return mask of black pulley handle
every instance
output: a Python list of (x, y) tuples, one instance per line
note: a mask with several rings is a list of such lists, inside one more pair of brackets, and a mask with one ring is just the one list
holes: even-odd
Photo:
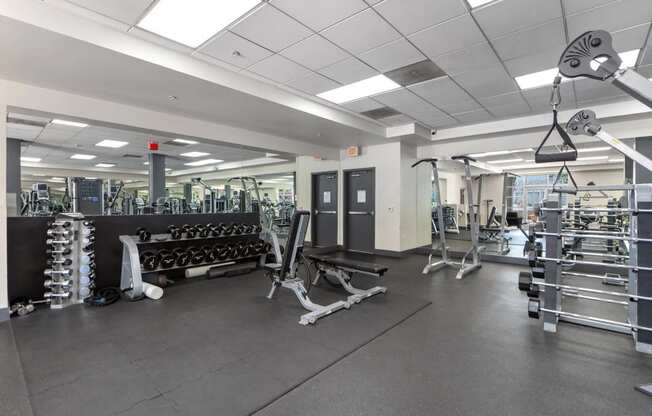
[(433, 164), (438, 162), (438, 159), (434, 158), (425, 158), (427, 159), (423, 159), (419, 160), (410, 166), (413, 168), (423, 163), (429, 163)]
[[(535, 163), (565, 162), (570, 161), (575, 161), (577, 158), (577, 149), (567, 132), (558, 122), (558, 107), (561, 103), (560, 85), (562, 79), (560, 75), (556, 75), (552, 88), (550, 102), (553, 113), (553, 123), (544, 139), (538, 147), (535, 153)], [(563, 145), (573, 150), (567, 151), (555, 153), (541, 153), (542, 149), (554, 131), (562, 138)]]
[[(573, 177), (565, 162), (560, 169), (556, 177), (554, 182), (552, 191), (553, 193), (568, 194), (577, 195), (578, 189), (576, 182)], [(572, 188), (561, 188), (557, 187), (558, 184), (563, 174), (564, 170), (567, 172), (569, 180), (572, 184)]]

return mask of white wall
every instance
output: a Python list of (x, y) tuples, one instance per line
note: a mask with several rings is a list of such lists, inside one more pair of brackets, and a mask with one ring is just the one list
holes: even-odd
[[(430, 189), (428, 168), (412, 169), (411, 165), (416, 159), (416, 148), (397, 142), (380, 145), (362, 147), (360, 157), (350, 158), (346, 157), (345, 152), (341, 152), (342, 161), (320, 160), (305, 156), (297, 158), (297, 187), (296, 191), (297, 207), (310, 210), (311, 206), (311, 178), (313, 173), (338, 171), (338, 244), (344, 245), (343, 222), (344, 218), (343, 199), (343, 175), (345, 170), (375, 168), (375, 249), (398, 252), (429, 244), (430, 240), (429, 215), (429, 201)], [(310, 241), (311, 236), (309, 232), (306, 238)]]
[[(8, 307), (8, 301), (7, 282), (8, 278), (7, 267), (7, 206), (6, 183), (7, 160), (6, 159), (6, 103), (0, 102), (0, 194), (0, 310)], [(2, 86), (0, 84), (0, 98), (5, 96)], [(4, 317), (0, 314), (0, 320)]]

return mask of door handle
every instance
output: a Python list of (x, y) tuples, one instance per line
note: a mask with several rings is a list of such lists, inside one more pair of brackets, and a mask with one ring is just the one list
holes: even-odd
[(338, 212), (336, 211), (323, 211), (315, 210), (315, 215), (324, 214), (335, 214)]
[(348, 215), (369, 215), (373, 216), (375, 214), (374, 211), (350, 211), (349, 210)]

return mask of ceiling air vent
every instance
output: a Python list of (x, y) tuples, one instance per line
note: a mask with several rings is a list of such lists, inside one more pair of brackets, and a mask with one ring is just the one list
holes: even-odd
[(426, 60), (393, 70), (384, 74), (386, 76), (402, 86), (408, 86), (429, 80), (441, 77), (446, 75), (446, 73), (434, 63), (429, 60)]
[(121, 157), (125, 158), (140, 159), (144, 156), (140, 155), (130, 154), (125, 154)]
[(370, 110), (360, 114), (376, 120), (377, 120), (397, 115), (401, 113), (389, 107), (381, 107), (381, 108)]

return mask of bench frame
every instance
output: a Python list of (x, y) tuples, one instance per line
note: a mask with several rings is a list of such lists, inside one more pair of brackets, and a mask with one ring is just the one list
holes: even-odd
[[(278, 287), (291, 290), (295, 295), (303, 308), (311, 312), (300, 316), (299, 324), (303, 325), (314, 324), (318, 319), (329, 315), (341, 309), (349, 309), (351, 304), (347, 301), (338, 301), (328, 305), (320, 305), (311, 301), (302, 279), (297, 277), (297, 270), (299, 263), (299, 258), (303, 254), (304, 242), (310, 216), (310, 212), (297, 210), (292, 217), (286, 248), (281, 263), (267, 263), (262, 266), (272, 280), (272, 286), (267, 296), (271, 301)], [(274, 238), (276, 258), (281, 258), (278, 240)]]
[(368, 275), (379, 278), (382, 276), (381, 274), (369, 272), (343, 266), (331, 264), (319, 259), (311, 258), (318, 271), (312, 285), (318, 285), (320, 278), (326, 275), (331, 276), (337, 279), (341, 285), (350, 295), (347, 299), (349, 304), (359, 303), (363, 300), (378, 294), (387, 292), (387, 288), (383, 286), (376, 286), (367, 290), (357, 288), (351, 284), (352, 278), (355, 273)]

